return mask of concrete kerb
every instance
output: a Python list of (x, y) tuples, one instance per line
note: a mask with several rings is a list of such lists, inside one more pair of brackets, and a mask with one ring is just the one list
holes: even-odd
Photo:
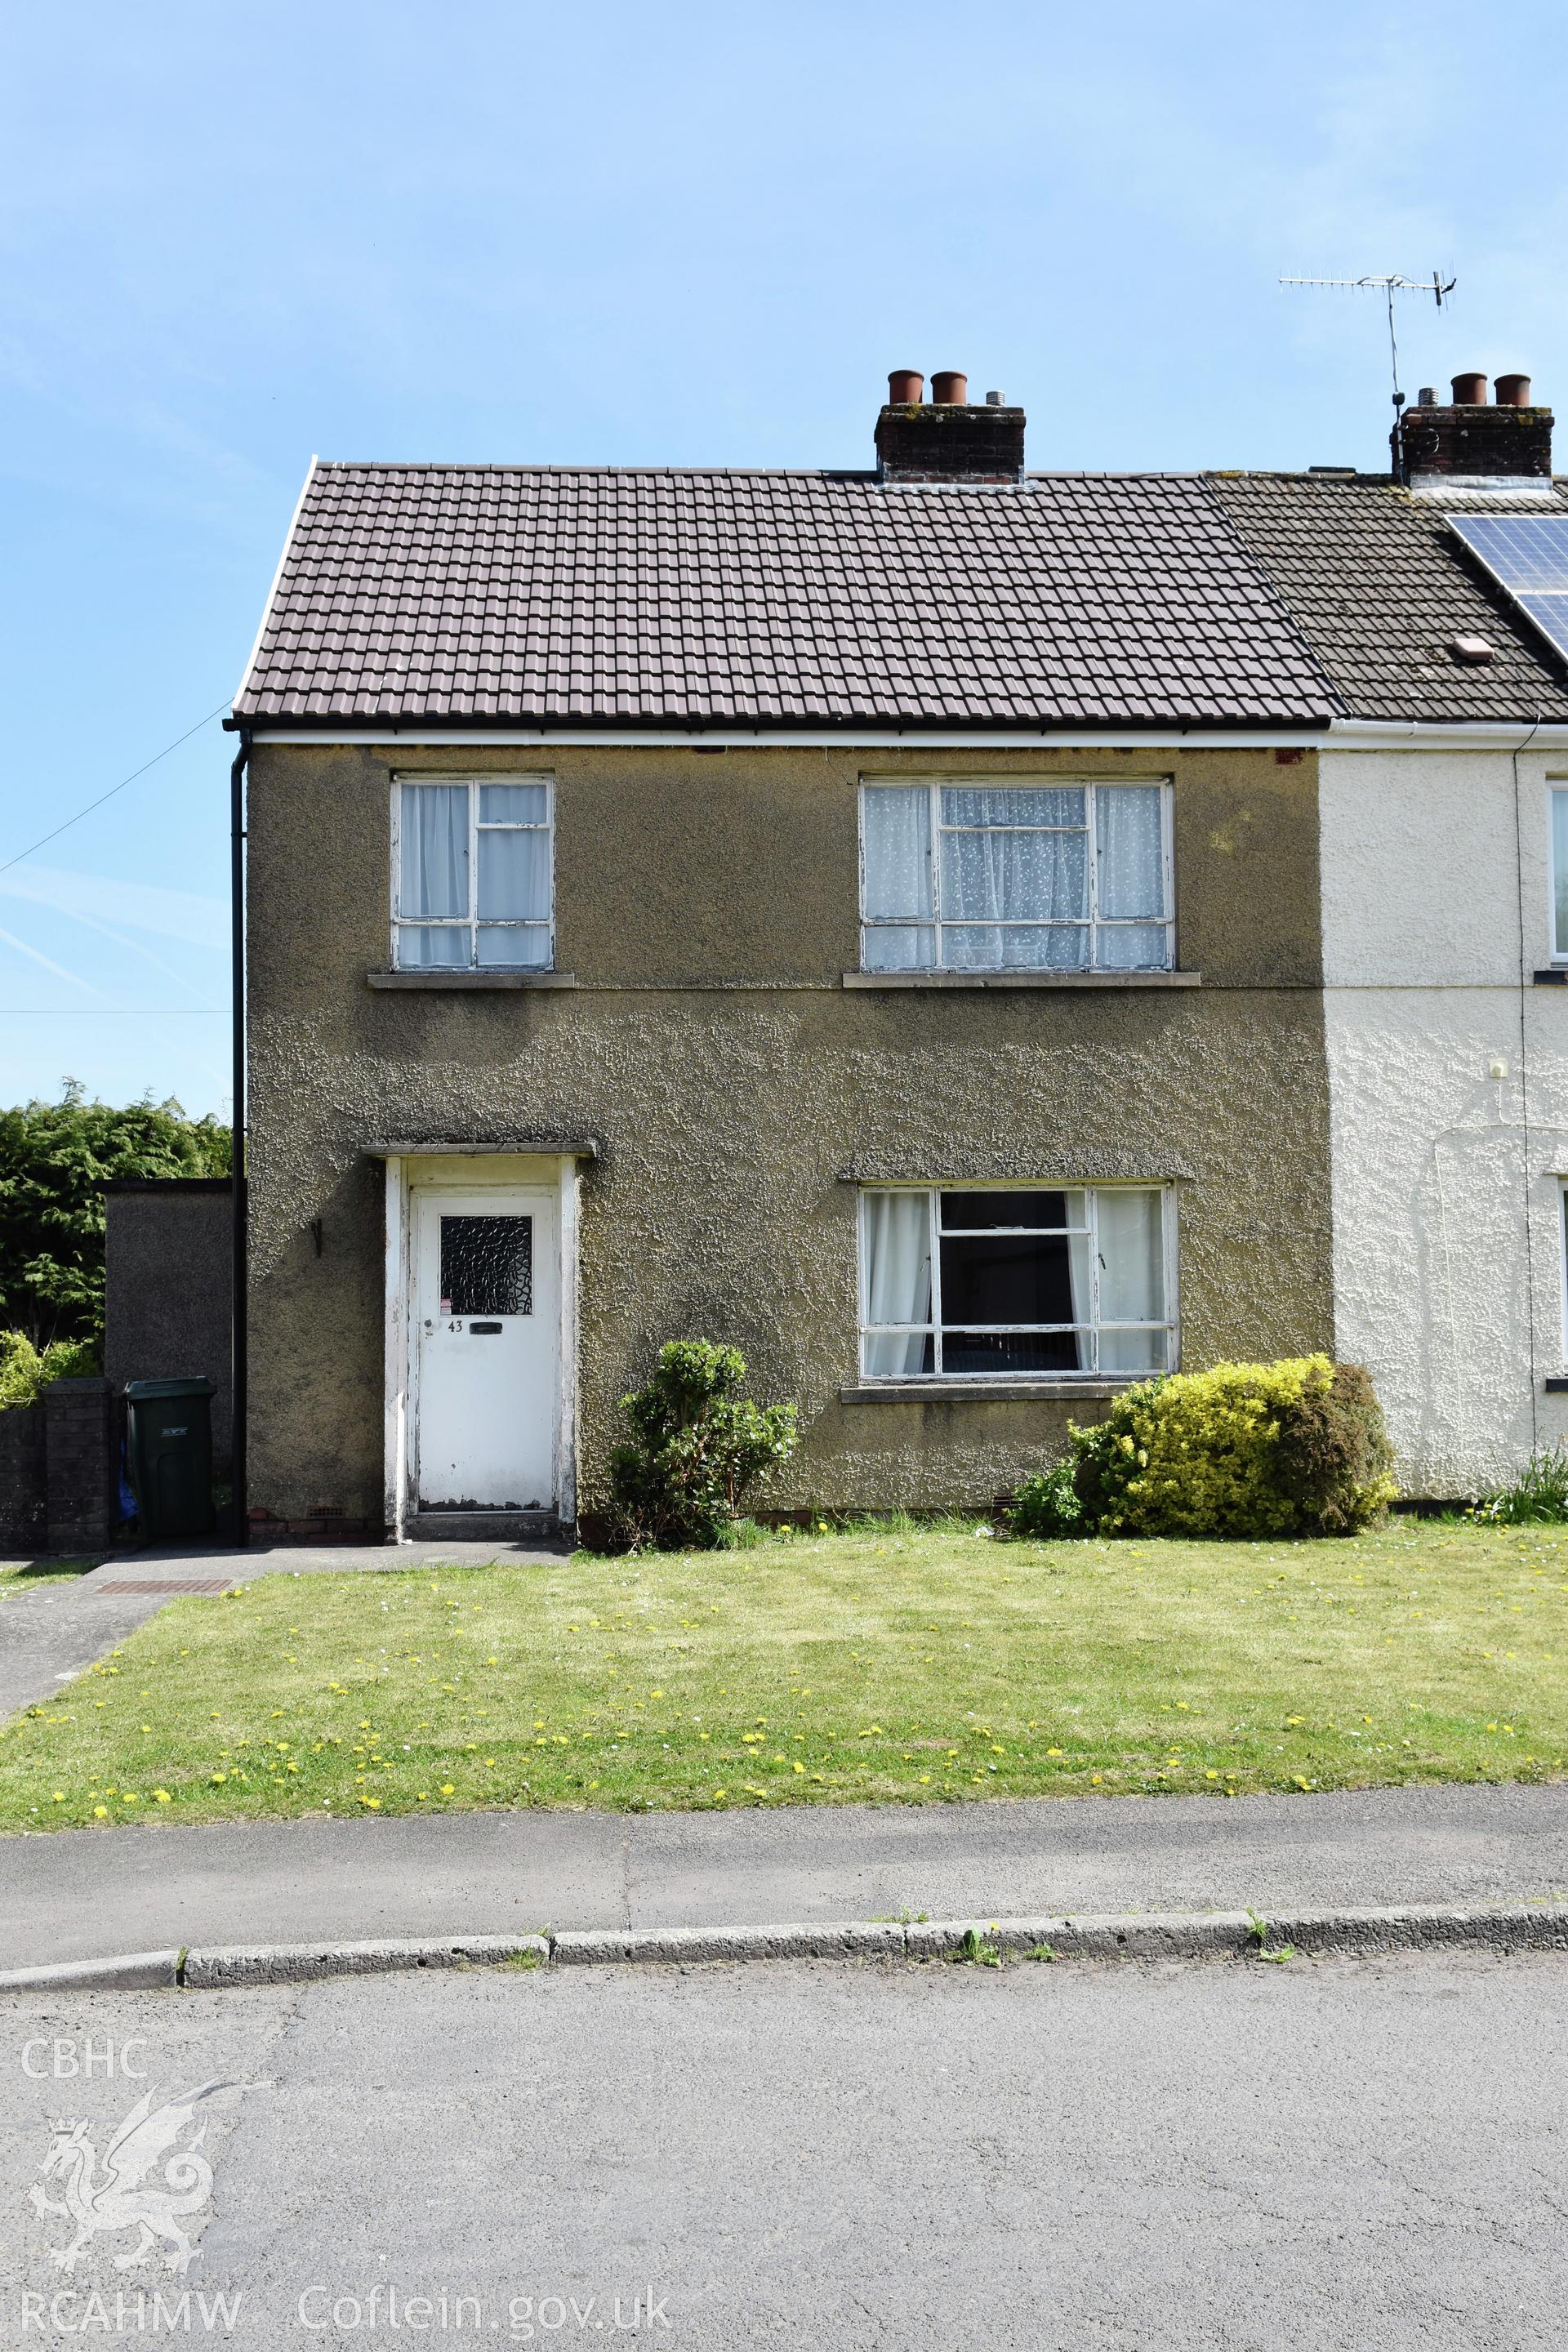
[(549, 1958), (549, 1946), (542, 1937), (475, 1937), (439, 1941), (387, 1939), (310, 1945), (281, 1945), (187, 1949), (178, 1980), (185, 1990), (205, 1990), (310, 1981), (344, 1976), (481, 1967), (542, 1965)]
[(1497, 1954), (1568, 1950), (1568, 1903), (1512, 1905), (1376, 1906), (1277, 1915), (1265, 1921), (1251, 1913), (1194, 1913), (858, 1922), (686, 1930), (567, 1931), (517, 1937), (490, 1936), (184, 1949), (30, 1967), (0, 1973), (0, 1993), (232, 1989), (428, 1969), (664, 1964), (835, 1958), (940, 1961), (1031, 1956), (1055, 1961), (1247, 1959), (1469, 1949)]

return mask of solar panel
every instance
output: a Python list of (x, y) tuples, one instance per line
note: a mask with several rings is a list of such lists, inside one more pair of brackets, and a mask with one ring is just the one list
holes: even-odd
[(1503, 515), (1450, 517), (1452, 528), (1527, 617), (1562, 654), (1568, 656), (1568, 513), (1548, 516)]

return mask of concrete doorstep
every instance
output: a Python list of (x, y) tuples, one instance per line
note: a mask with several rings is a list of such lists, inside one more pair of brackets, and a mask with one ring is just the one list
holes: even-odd
[(1226, 1959), (1282, 1962), (1292, 1958), (1470, 1949), (1500, 1954), (1568, 1950), (1568, 1903), (1529, 1905), (1374, 1906), (1332, 1911), (1303, 1911), (1265, 1921), (1253, 1913), (1179, 1913), (948, 1921), (910, 1920), (678, 1929), (570, 1931), (540, 1935), (186, 1948), (22, 1968), (0, 1973), (0, 1993), (232, 1989), (423, 1969), (703, 1963), (817, 1958), (990, 1963), (1022, 1956), (1044, 1962)]

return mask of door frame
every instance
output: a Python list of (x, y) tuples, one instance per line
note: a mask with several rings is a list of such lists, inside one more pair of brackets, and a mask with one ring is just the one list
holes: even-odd
[(417, 1348), (413, 1326), (416, 1311), (415, 1193), (519, 1190), (548, 1192), (556, 1202), (558, 1328), (556, 1337), (558, 1370), (552, 1443), (556, 1519), (563, 1528), (574, 1524), (576, 1510), (578, 1273), (578, 1154), (555, 1152), (504, 1153), (488, 1148), (427, 1145), (416, 1153), (384, 1155), (384, 1505), (388, 1540), (404, 1543), (418, 1501), (413, 1491), (410, 1433), (416, 1425)]

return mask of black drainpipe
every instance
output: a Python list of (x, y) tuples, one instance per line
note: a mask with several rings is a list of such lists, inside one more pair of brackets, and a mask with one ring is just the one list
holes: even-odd
[(239, 729), (239, 748), (231, 765), (231, 954), (232, 1019), (231, 1347), (233, 1540), (237, 1549), (248, 1543), (247, 1459), (247, 1237), (246, 1156), (247, 1050), (245, 929), (245, 775), (251, 750), (248, 730)]

